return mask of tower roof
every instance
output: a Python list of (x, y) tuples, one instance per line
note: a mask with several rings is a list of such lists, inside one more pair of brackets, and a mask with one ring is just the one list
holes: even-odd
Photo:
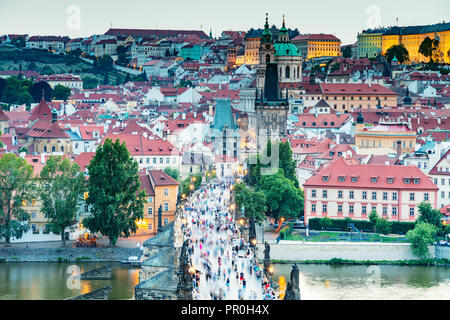
[(222, 131), (226, 125), (229, 129), (234, 130), (238, 128), (234, 121), (231, 108), (231, 100), (227, 99), (219, 98), (217, 101), (216, 108), (214, 116), (214, 121), (211, 129)]
[(33, 121), (37, 119), (45, 121), (51, 121), (52, 119), (52, 113), (47, 103), (44, 98), (42, 98), (38, 106), (37, 106), (33, 109), (32, 114), (29, 120)]
[(273, 42), (272, 33), (271, 33), (268, 21), (268, 13), (266, 13), (266, 19), (265, 28), (262, 34), (261, 43), (271, 43)]

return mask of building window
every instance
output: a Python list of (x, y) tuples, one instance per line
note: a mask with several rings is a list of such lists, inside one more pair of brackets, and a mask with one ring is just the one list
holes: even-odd
[(154, 208), (150, 207), (148, 209), (148, 215), (151, 216), (153, 215), (153, 209)]
[(327, 198), (327, 190), (323, 190), (323, 196), (321, 197), (326, 198)]
[(443, 191), (441, 191), (441, 198), (445, 198), (445, 192)]
[(383, 192), (383, 200), (388, 200), (388, 193), (387, 192)]
[(424, 193), (424, 199), (425, 201), (429, 201), (429, 193)]
[(415, 208), (414, 207), (410, 207), (410, 208), (409, 212), (410, 216), (414, 216), (415, 212)]
[(367, 191), (363, 191), (362, 194), (362, 199), (367, 199)]
[(397, 215), (397, 207), (392, 207), (392, 215)]
[(392, 196), (392, 200), (397, 200), (397, 192), (393, 192)]
[(169, 218), (164, 218), (163, 221), (164, 222), (163, 225), (165, 225), (169, 223)]
[(157, 163), (157, 159), (155, 158), (153, 158), (153, 163), (156, 164)]
[(387, 207), (385, 206), (383, 206), (382, 210), (382, 214), (385, 215), (387, 215)]
[(317, 190), (313, 189), (311, 191), (311, 196), (312, 198), (316, 198), (316, 191)]
[(338, 206), (338, 213), (342, 213), (342, 206), (340, 203)]
[(160, 160), (160, 164), (163, 164), (163, 158), (161, 156)]
[(316, 204), (311, 204), (311, 212), (316, 212)]
[(414, 201), (415, 199), (415, 194), (414, 193), (410, 193), (410, 198), (409, 196), (410, 201)]
[(343, 198), (343, 191), (342, 190), (338, 190), (338, 198), (341, 199)]
[[(376, 183), (377, 181), (377, 177), (372, 177), (371, 180), (372, 183)], [(373, 141), (373, 146), (375, 146), (375, 141)]]
[(354, 199), (354, 191), (349, 191), (349, 197), (350, 199)]
[(372, 200), (376, 200), (377, 194), (377, 192), (372, 192)]
[(169, 192), (168, 188), (164, 188), (164, 196), (166, 196), (166, 198), (169, 194)]
[(349, 205), (349, 213), (352, 214), (354, 213), (354, 205)]
[(148, 203), (153, 203), (153, 197), (149, 197), (148, 199)]
[(367, 214), (367, 208), (364, 204), (362, 207), (362, 213), (363, 215)]
[(167, 202), (165, 202), (164, 205), (164, 209), (162, 209), (166, 212), (169, 211), (169, 206)]
[(325, 213), (327, 212), (327, 204), (323, 204), (322, 207), (322, 212)]
[(148, 230), (153, 230), (153, 226), (152, 223), (148, 223)]

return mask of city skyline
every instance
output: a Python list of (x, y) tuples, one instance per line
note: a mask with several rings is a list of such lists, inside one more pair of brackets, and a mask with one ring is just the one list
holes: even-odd
[[(281, 27), (282, 15), (286, 15), (286, 27), (298, 30), (302, 33), (331, 33), (341, 39), (343, 45), (356, 42), (357, 33), (371, 26), (390, 26), (397, 25), (397, 17), (399, 26), (434, 24), (449, 20), (446, 14), (450, 9), (450, 3), (445, 0), (436, 0), (412, 5), (410, 1), (398, 1), (394, 3), (386, 0), (353, 2), (350, 6), (337, 5), (332, 0), (324, 0), (319, 3), (291, 1), (283, 4), (268, 2), (239, 2), (235, 0), (228, 1), (226, 11), (221, 3), (210, 3), (205, 0), (198, 0), (195, 4), (174, 0), (168, 11), (166, 3), (153, 3), (136, 0), (130, 0), (125, 5), (103, 1), (89, 2), (85, 0), (71, 1), (42, 0), (40, 6), (29, 10), (23, 10), (29, 2), (24, 0), (15, 1), (5, 0), (0, 3), (0, 30), (5, 34), (54, 35), (66, 35), (72, 38), (104, 33), (110, 28), (157, 29), (171, 29), (202, 30), (209, 35), (211, 29), (214, 37), (220, 36), (221, 32), (227, 30), (238, 30), (247, 31), (251, 28), (263, 28), (265, 13), (269, 13), (269, 24)], [(436, 9), (432, 11), (428, 9), (432, 5)]]

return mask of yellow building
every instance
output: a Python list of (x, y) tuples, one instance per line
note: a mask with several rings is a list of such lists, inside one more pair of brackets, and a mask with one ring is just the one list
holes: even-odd
[(331, 34), (310, 34), (306, 35), (300, 35), (292, 39), (292, 43), (298, 47), (301, 53), (304, 60), (319, 57), (337, 57), (341, 56), (341, 40)]
[(380, 123), (374, 126), (361, 123), (356, 123), (355, 143), (357, 154), (364, 155), (387, 155), (391, 153), (413, 153), (415, 150), (416, 136), (416, 132), (408, 128), (407, 124), (387, 122), (389, 123)]
[(375, 58), (378, 54), (382, 52), (382, 33), (378, 30), (367, 30), (358, 34), (357, 39), (357, 58)]
[(161, 227), (173, 221), (174, 222), (178, 196), (178, 187), (179, 183), (161, 170), (147, 170), (146, 172), (141, 174), (140, 177), (141, 189), (147, 193), (148, 197), (144, 207), (144, 218), (137, 222), (138, 229), (137, 234), (156, 234), (158, 231), (158, 210), (161, 206)]
[(450, 49), (450, 23), (439, 23), (434, 25), (418, 26), (396, 27), (374, 30), (365, 30), (358, 35), (358, 57), (362, 58), (365, 57), (375, 57), (380, 52), (384, 55), (389, 48), (393, 46), (402, 44), (407, 50), (409, 54), (409, 62), (428, 62), (429, 58), (419, 53), (419, 48), (423, 40), (427, 37), (431, 39), (439, 39), (439, 47), (435, 59), (442, 63), (450, 63), (450, 59), (448, 52)]

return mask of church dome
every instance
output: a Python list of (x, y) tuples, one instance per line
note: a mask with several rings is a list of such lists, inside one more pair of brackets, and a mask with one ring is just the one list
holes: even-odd
[(275, 56), (301, 56), (299, 49), (294, 45), (292, 43), (288, 43), (280, 42), (281, 43), (276, 43), (274, 44), (275, 52), (276, 50)]

